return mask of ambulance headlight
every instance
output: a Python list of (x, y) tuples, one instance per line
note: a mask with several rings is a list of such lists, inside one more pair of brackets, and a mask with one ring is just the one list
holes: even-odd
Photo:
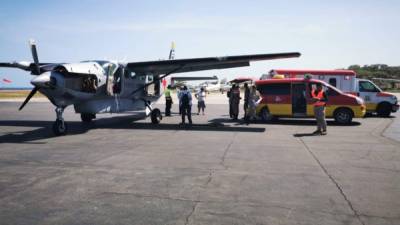
[(363, 105), (364, 104), (364, 100), (362, 98), (358, 97), (356, 97), (356, 100), (358, 104)]

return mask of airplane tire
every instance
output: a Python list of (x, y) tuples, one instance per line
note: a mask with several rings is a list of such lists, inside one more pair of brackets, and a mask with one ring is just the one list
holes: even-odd
[(82, 122), (86, 122), (87, 123), (92, 122), (92, 120), (96, 117), (95, 114), (83, 113), (81, 113), (81, 118)]
[(157, 108), (156, 108), (152, 110), (151, 115), (151, 120), (152, 124), (159, 124), (162, 119), (161, 111)]
[(64, 124), (61, 120), (57, 119), (54, 123), (53, 126), (53, 130), (54, 134), (58, 136), (63, 135), (65, 135), (67, 132), (67, 125), (64, 121)]

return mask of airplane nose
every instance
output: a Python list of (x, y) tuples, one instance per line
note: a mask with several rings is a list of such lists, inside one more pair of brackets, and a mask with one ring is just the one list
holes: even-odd
[(50, 76), (51, 74), (50, 72), (46, 72), (36, 77), (31, 80), (31, 84), (37, 87), (49, 87), (50, 82), (51, 80)]

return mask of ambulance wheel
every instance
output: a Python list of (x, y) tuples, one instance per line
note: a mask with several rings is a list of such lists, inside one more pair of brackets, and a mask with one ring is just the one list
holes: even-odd
[(81, 113), (81, 118), (82, 122), (83, 122), (87, 123), (92, 122), (93, 119), (97, 117), (96, 116), (95, 114), (85, 113)]
[(61, 135), (65, 135), (67, 132), (67, 124), (63, 121), (58, 119), (54, 122), (53, 127), (53, 131), (55, 135), (59, 136)]
[(353, 114), (351, 110), (346, 108), (340, 108), (335, 111), (334, 116), (335, 121), (340, 124), (349, 124), (351, 123), (353, 118)]
[(263, 123), (264, 122), (269, 122), (273, 120), (274, 118), (274, 117), (269, 111), (267, 107), (265, 107), (261, 110), (260, 115), (260, 117)]
[(377, 108), (377, 112), (378, 116), (383, 117), (389, 117), (391, 113), (391, 105), (389, 103), (385, 102), (381, 103), (380, 103)]
[(152, 124), (159, 124), (162, 119), (161, 111), (157, 108), (156, 108), (152, 110), (151, 115), (151, 120)]

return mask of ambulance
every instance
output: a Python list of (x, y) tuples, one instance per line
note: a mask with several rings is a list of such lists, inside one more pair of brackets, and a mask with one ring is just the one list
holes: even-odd
[(380, 116), (387, 117), (393, 112), (397, 112), (399, 108), (398, 100), (396, 96), (390, 93), (382, 91), (379, 87), (370, 80), (362, 79), (358, 79), (355, 72), (351, 70), (295, 70), (277, 69), (269, 71), (269, 74), (263, 76), (262, 79), (271, 78), (277, 75), (282, 75), (287, 78), (303, 78), (307, 74), (311, 74), (313, 78), (324, 81), (346, 93), (349, 93), (361, 97), (365, 101), (367, 113), (376, 113)]
[(340, 124), (347, 124), (351, 123), (353, 118), (363, 118), (366, 112), (366, 107), (363, 100), (356, 96), (350, 94), (346, 94), (325, 82), (317, 79), (305, 78), (281, 78), (279, 79), (268, 79), (256, 81), (256, 86), (261, 96), (256, 109), (257, 114), (265, 123), (279, 117), (293, 117), (297, 118), (314, 117), (314, 106), (311, 97), (311, 91), (315, 90), (316, 86), (318, 83), (322, 84), (325, 92), (326, 92), (328, 100), (326, 107), (326, 118), (333, 118)]

